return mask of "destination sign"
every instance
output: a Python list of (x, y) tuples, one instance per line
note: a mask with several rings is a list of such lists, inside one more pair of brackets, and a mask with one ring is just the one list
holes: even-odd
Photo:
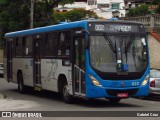
[(116, 24), (112, 23), (89, 23), (89, 31), (105, 32), (136, 32), (143, 33), (145, 32), (144, 29), (143, 25), (139, 24), (124, 24), (114, 23)]
[(130, 25), (110, 25), (110, 31), (127, 31), (125, 32), (130, 31), (132, 30), (132, 26)]

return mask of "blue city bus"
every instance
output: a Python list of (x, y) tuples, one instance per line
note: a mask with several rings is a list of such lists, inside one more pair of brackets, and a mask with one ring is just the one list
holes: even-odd
[(8, 33), (5, 36), (6, 39), (4, 49), (4, 76), (8, 82), (13, 82), (18, 84), (18, 89), (21, 93), (25, 93), (29, 86), (39, 91), (46, 90), (57, 92), (62, 94), (63, 98), (66, 103), (71, 103), (74, 97), (81, 97), (89, 99), (96, 98), (105, 98), (114, 103), (118, 103), (122, 99), (132, 97), (148, 96), (149, 80), (149, 74), (150, 68), (147, 36), (143, 24), (139, 23), (115, 20), (84, 20), (80, 21), (66, 23), (31, 29)]

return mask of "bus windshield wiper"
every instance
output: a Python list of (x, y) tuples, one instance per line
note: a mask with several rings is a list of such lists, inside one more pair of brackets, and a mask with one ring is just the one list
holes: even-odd
[(115, 48), (114, 45), (111, 40), (107, 35), (104, 35), (105, 39), (109, 44), (108, 44), (111, 49), (115, 54), (116, 52), (116, 42), (115, 44)]
[(134, 40), (134, 36), (131, 36), (130, 40), (129, 41), (127, 45), (125, 41), (125, 53), (127, 53), (131, 46)]
[(126, 64), (128, 60), (127, 52), (128, 53), (131, 46), (134, 40), (134, 36), (131, 36), (128, 43), (125, 42), (125, 47), (124, 51), (126, 58)]

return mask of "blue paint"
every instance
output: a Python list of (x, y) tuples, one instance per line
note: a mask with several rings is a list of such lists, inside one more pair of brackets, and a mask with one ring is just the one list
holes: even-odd
[(12, 32), (5, 34), (5, 37), (13, 37), (22, 36), (36, 34), (47, 32), (49, 32), (59, 30), (68, 29), (80, 27), (85, 28), (87, 27), (87, 20), (83, 20), (85, 21), (80, 21), (68, 23), (58, 24), (59, 25), (54, 25), (43, 27), (31, 29), (25, 30), (14, 32)]
[(122, 71), (128, 71), (128, 64), (122, 64)]

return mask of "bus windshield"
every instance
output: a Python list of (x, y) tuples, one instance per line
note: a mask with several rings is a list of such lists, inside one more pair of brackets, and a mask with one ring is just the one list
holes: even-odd
[(90, 38), (90, 63), (93, 68), (101, 72), (104, 72), (115, 73), (119, 71), (123, 71), (123, 69), (117, 67), (118, 64), (125, 65), (127, 64), (127, 70), (124, 71), (127, 72), (140, 72), (146, 69), (147, 65), (147, 60), (146, 41), (145, 36), (127, 35), (112, 35), (102, 34), (104, 35), (99, 35), (89, 36)]

